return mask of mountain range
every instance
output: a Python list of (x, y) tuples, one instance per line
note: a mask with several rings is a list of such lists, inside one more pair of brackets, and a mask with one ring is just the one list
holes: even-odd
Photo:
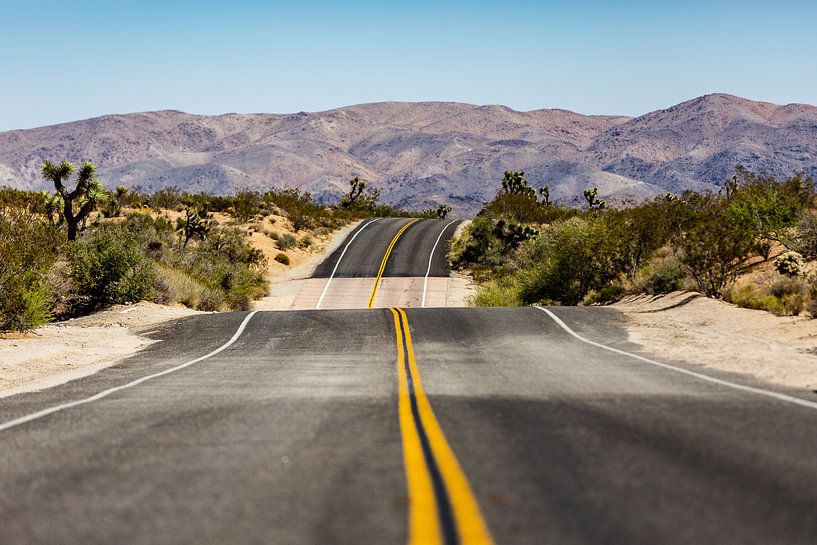
[(349, 178), (358, 175), (380, 190), (384, 202), (417, 209), (448, 203), (459, 217), (471, 215), (496, 193), (504, 170), (524, 170), (534, 186), (548, 185), (556, 202), (578, 203), (585, 188), (598, 187), (599, 195), (612, 202), (638, 200), (666, 192), (717, 189), (731, 176), (737, 164), (784, 178), (800, 171), (817, 178), (817, 107), (803, 104), (777, 105), (714, 93), (638, 117), (585, 115), (551, 108), (520, 113), (504, 106), (439, 102), (362, 104), (318, 113), (193, 115), (174, 110), (107, 116), (46, 127), (0, 132), (0, 185), (26, 189), (53, 189), (39, 177), (39, 166), (44, 159), (94, 162), (106, 187), (124, 185), (150, 192), (172, 185), (191, 192), (229, 193), (239, 189), (263, 190), (274, 187), (292, 187), (313, 193), (319, 200), (331, 201), (347, 190)]

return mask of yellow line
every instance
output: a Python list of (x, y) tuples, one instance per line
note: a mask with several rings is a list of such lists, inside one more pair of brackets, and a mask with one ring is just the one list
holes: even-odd
[(398, 373), (399, 395), (398, 411), (403, 447), (404, 462), (409, 500), (409, 528), (408, 545), (442, 545), (442, 535), (438, 513), (438, 507), (431, 477), (423, 454), (419, 434), (413, 416), (409, 396), (408, 381), (405, 369), (405, 355), (403, 345), (403, 338), (399, 322), (399, 316), (396, 310), (391, 309), (394, 319), (398, 351)]
[[(402, 309), (397, 309), (404, 327), (409, 369), (412, 376), (413, 386), (421, 421), (448, 494), (461, 545), (490, 545), (494, 543), (469, 483), (434, 414), (421, 382), (421, 377), (414, 352), (407, 316)], [(406, 377), (401, 377), (400, 399), (401, 419), (401, 430), (403, 418), (403, 397), (408, 397), (407, 386), (404, 393), (402, 380)], [(407, 475), (420, 469), (408, 467), (409, 461), (416, 464), (415, 458), (416, 454), (412, 454), (411, 460), (406, 456), (406, 469)], [(433, 541), (414, 541), (410, 538), (409, 545), (418, 545), (422, 543), (437, 543)], [(398, 345), (402, 353), (402, 340), (399, 327), (397, 327)], [(428, 471), (424, 460), (421, 467)], [(414, 508), (413, 497), (410, 504)], [(400, 353), (398, 360), (403, 359)], [(409, 409), (408, 417), (412, 416)], [(399, 365), (402, 370), (405, 365)], [(410, 487), (410, 494), (414, 491)], [(406, 441), (404, 434), (404, 446)]]
[(406, 230), (413, 224), (420, 220), (418, 218), (412, 220), (403, 226), (396, 234), (390, 243), (384, 255), (377, 275), (373, 287), (368, 304), (368, 308), (372, 308), (375, 296), (389, 257), (392, 250), (398, 240)]

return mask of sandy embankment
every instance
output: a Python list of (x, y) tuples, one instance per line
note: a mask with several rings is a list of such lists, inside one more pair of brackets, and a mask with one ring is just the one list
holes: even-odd
[(699, 365), (709, 368), (749, 375), (763, 381), (790, 387), (817, 390), (817, 320), (801, 317), (777, 317), (767, 312), (740, 308), (725, 302), (706, 298), (691, 292), (678, 292), (659, 297), (641, 296), (627, 299), (612, 306), (627, 317), (629, 339), (660, 358)]

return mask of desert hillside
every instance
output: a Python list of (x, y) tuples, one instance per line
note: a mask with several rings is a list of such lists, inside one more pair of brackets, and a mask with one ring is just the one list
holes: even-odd
[(316, 113), (198, 116), (176, 111), (113, 115), (42, 128), (0, 132), (0, 184), (25, 189), (50, 188), (37, 175), (42, 159), (93, 160), (100, 168), (101, 179), (109, 186), (124, 185), (150, 191), (173, 185), (194, 192), (228, 193), (240, 188), (299, 187), (325, 200), (340, 195), (350, 177), (358, 174), (381, 189), (384, 202), (419, 209), (447, 201), (459, 216), (472, 214), (493, 196), (504, 170), (525, 170), (535, 185), (548, 184), (555, 199), (571, 204), (586, 186), (597, 186), (608, 201), (647, 197), (661, 192), (718, 187), (738, 163), (785, 178), (797, 170), (817, 175), (817, 107), (798, 104), (779, 106), (716, 93), (636, 118), (613, 116), (587, 116), (563, 110), (515, 111), (505, 107), (436, 102), (365, 104)]

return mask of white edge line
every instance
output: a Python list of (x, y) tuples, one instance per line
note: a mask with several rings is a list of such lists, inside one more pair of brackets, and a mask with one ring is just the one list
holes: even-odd
[(740, 391), (756, 394), (813, 409), (817, 409), (817, 403), (773, 391), (742, 385), (713, 377), (664, 363), (601, 344), (587, 339), (576, 333), (551, 311), (538, 306), (533, 307), (542, 311), (552, 318), (562, 329), (580, 341), (618, 354), (628, 356), (647, 363), (713, 383)]
[(332, 272), (325, 285), (317, 303), (315, 308), (320, 310), (320, 306), (328, 290), (330, 284), (348, 248), (359, 234), (367, 227), (371, 224), (379, 220), (381, 218), (375, 218), (366, 223), (355, 233), (345, 246), (334, 267)]
[(442, 235), (447, 228), (451, 225), (460, 220), (452, 220), (441, 230), (433, 247), (430, 254), (429, 258), (427, 271), (424, 279), (422, 300), (421, 307), (425, 308), (427, 285), (433, 258), (434, 253), (441, 239)]
[(96, 401), (120, 391), (140, 384), (149, 380), (163, 376), (177, 371), (209, 358), (223, 351), (235, 343), (242, 334), (250, 320), (258, 311), (254, 311), (246, 316), (230, 340), (208, 354), (166, 370), (134, 380), (128, 383), (105, 390), (90, 397), (70, 402), (52, 407), (0, 424), (0, 432), (44, 417), (61, 411)]

